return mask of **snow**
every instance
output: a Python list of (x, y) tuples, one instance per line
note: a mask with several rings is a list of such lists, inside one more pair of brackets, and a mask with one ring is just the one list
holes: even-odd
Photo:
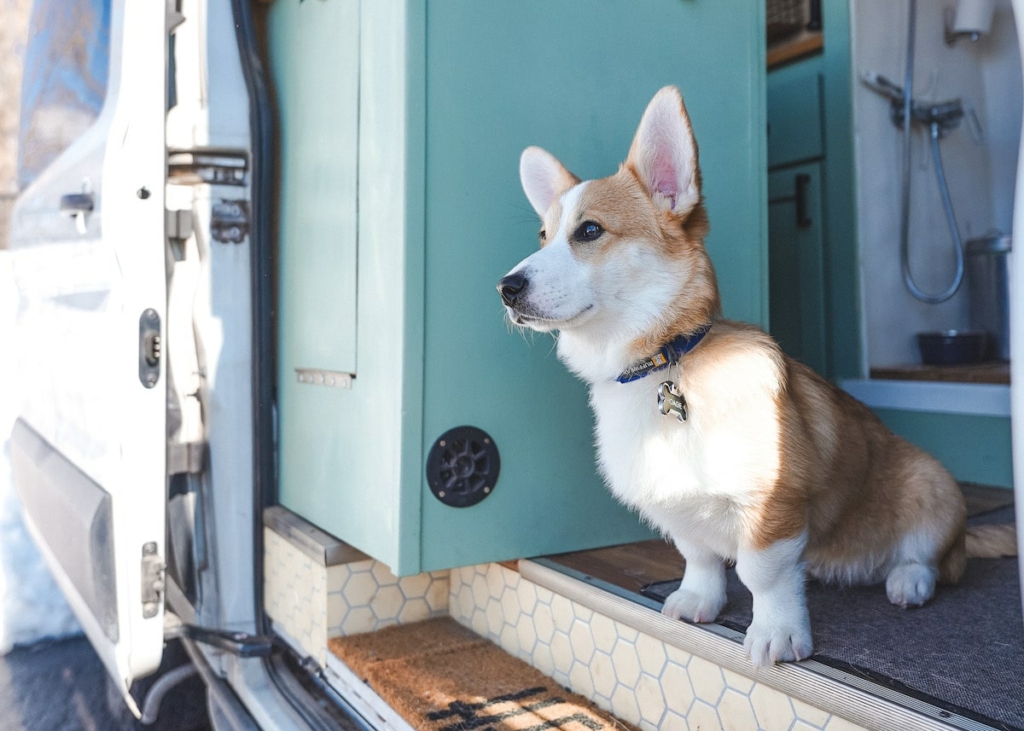
[(17, 413), (14, 341), (14, 322), (17, 300), (9, 253), (0, 249), (0, 654), (6, 654), (16, 645), (27, 645), (49, 637), (62, 636), (80, 631), (75, 619), (26, 529), (22, 519), (20, 502), (14, 489), (11, 476), (9, 435)]

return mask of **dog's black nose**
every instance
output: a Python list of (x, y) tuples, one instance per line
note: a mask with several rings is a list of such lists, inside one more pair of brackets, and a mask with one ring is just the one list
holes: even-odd
[(504, 303), (513, 308), (524, 293), (528, 286), (528, 279), (521, 273), (516, 272), (508, 275), (501, 280), (497, 286), (499, 292)]

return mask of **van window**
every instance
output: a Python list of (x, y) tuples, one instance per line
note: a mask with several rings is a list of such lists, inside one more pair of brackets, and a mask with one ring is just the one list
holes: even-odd
[(31, 13), (22, 84), (18, 147), (18, 183), (20, 188), (26, 187), (62, 152), (87, 130), (100, 113), (107, 92), (110, 43), (111, 0), (35, 0)]

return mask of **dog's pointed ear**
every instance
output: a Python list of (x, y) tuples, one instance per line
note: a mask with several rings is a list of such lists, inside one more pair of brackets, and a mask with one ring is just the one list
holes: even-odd
[(551, 154), (539, 147), (527, 147), (522, 154), (520, 162), (520, 175), (522, 187), (533, 208), (542, 219), (557, 196), (580, 182), (578, 178), (571, 173)]
[(701, 183), (697, 148), (688, 115), (680, 93), (677, 88), (670, 86), (661, 89), (650, 102), (642, 118), (625, 164), (633, 170), (657, 205), (668, 209), (681, 216), (688, 214), (700, 201)]

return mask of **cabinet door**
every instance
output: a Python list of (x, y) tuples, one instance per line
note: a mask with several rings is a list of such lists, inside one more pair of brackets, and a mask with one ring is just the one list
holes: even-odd
[(820, 162), (780, 170), (769, 174), (769, 279), (770, 331), (786, 353), (825, 375), (826, 369), (823, 264), (823, 241)]
[(596, 473), (592, 417), (585, 386), (556, 359), (551, 338), (507, 332), (494, 288), (497, 280), (536, 248), (539, 223), (519, 185), (518, 160), (529, 144), (546, 148), (582, 179), (611, 176), (626, 156), (644, 108), (660, 87), (673, 83), (682, 91), (697, 141), (710, 229), (706, 244), (719, 278), (726, 317), (767, 324), (766, 142), (763, 4), (725, 0), (652, 0), (647, 2), (519, 0), (505, 3), (427, 2), (425, 385), (422, 446), (424, 457), (446, 429), (469, 423), (490, 433), (501, 453), (501, 478), (493, 494), (469, 509), (447, 508), (422, 487), (421, 565), (430, 568), (579, 549), (635, 540), (645, 535), (641, 519), (617, 505)]
[[(597, 476), (592, 419), (584, 386), (555, 359), (550, 340), (509, 334), (494, 285), (510, 268), (536, 248), (538, 222), (519, 185), (518, 160), (525, 146), (543, 145), (583, 178), (610, 176), (625, 158), (642, 113), (657, 89), (672, 83), (682, 90), (697, 138), (711, 232), (706, 243), (718, 273), (727, 317), (767, 324), (767, 172), (763, 6), (743, 0), (592, 0), (518, 0), (514, 2), (333, 0), (323, 3), (277, 0), (270, 11), (270, 55), (282, 101), (282, 256), (279, 379), (281, 504), (388, 565), (399, 574), (620, 543), (651, 535), (639, 519), (614, 501)], [(426, 484), (425, 463), (439, 435), (466, 424), (490, 433), (501, 454), (501, 478), (487, 498), (470, 508), (453, 508), (436, 500)], [(345, 390), (297, 380), (295, 367), (342, 371), (328, 361), (299, 361), (309, 338), (327, 343), (348, 338), (348, 321), (325, 316), (336, 303), (319, 309), (311, 299), (314, 288), (342, 299), (354, 271), (358, 271), (354, 378)], [(355, 154), (358, 165), (355, 194), (359, 256), (337, 261), (313, 220), (340, 226), (350, 201), (311, 210), (300, 205), (315, 181), (291, 165), (340, 173)], [(339, 118), (348, 98), (326, 90), (345, 89), (350, 75), (357, 74), (358, 130), (321, 124), (312, 111), (319, 104)], [(301, 157), (302, 136), (317, 129), (331, 138), (321, 154)], [(323, 38), (324, 54), (312, 59), (308, 51)], [(316, 25), (297, 24), (305, 14), (317, 14)], [(293, 224), (312, 232), (296, 239)]]

